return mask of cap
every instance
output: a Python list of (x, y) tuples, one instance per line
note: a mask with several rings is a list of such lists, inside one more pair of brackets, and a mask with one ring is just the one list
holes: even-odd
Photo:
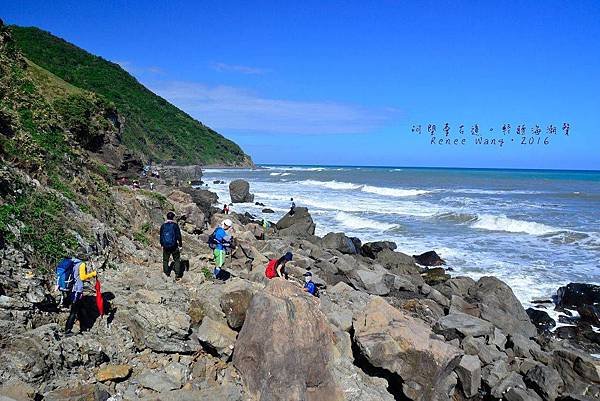
[(312, 273), (307, 271), (307, 272), (302, 275), (306, 277), (307, 276), (311, 277), (312, 275)]
[(286, 252), (285, 256), (284, 254), (284, 259), (288, 261), (291, 261), (293, 257), (293, 254), (290, 252)]
[(231, 220), (229, 219), (225, 219), (222, 224), (227, 227), (232, 227), (233, 224)]

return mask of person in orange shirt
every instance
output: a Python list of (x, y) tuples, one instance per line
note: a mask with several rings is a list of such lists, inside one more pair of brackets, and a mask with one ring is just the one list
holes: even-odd
[(78, 259), (73, 269), (74, 271), (74, 283), (71, 295), (71, 302), (70, 313), (65, 326), (65, 334), (68, 336), (72, 335), (72, 328), (77, 318), (80, 322), (80, 332), (81, 330), (81, 322), (87, 320), (87, 312), (82, 301), (84, 288), (84, 281), (86, 281), (97, 276), (97, 272), (95, 271), (88, 272), (88, 264)]

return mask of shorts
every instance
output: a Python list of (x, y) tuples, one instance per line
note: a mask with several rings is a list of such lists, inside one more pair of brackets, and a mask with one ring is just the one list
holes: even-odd
[(221, 268), (224, 265), (226, 252), (224, 251), (226, 250), (219, 249), (215, 249), (213, 253), (214, 254), (214, 258), (215, 264), (217, 268)]

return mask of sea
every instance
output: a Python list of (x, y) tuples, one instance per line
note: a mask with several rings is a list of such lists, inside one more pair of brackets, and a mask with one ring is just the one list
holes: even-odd
[[(573, 282), (600, 283), (600, 171), (518, 170), (381, 167), (299, 166), (265, 165), (255, 169), (204, 169), (203, 181), (218, 194), (221, 203), (229, 202), (228, 182), (239, 178), (247, 180), (256, 201), (266, 205), (235, 204), (232, 210), (275, 222), (289, 210), (291, 197), (298, 206), (307, 206), (316, 224), (316, 234), (322, 236), (329, 232), (341, 232), (358, 237), (363, 241), (392, 240), (399, 246), (397, 250), (412, 255), (434, 250), (445, 260), (453, 275), (466, 275), (476, 279), (482, 276), (495, 276), (509, 284), (525, 307), (536, 300), (549, 299), (560, 286)], [(275, 213), (261, 213), (264, 207), (272, 209)], [(213, 184), (214, 180), (223, 180), (227, 184)]]

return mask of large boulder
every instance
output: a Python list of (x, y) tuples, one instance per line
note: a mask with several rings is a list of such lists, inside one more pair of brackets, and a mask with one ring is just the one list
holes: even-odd
[(165, 180), (168, 184), (173, 185), (186, 184), (190, 181), (196, 181), (201, 179), (202, 173), (201, 166), (197, 165), (191, 165), (187, 166), (159, 166), (155, 169), (160, 173), (161, 178)]
[(231, 201), (233, 203), (247, 203), (254, 202), (254, 195), (249, 192), (250, 186), (248, 182), (244, 180), (239, 179), (232, 181), (229, 185), (229, 189)]
[(149, 348), (157, 352), (190, 352), (193, 351), (188, 342), (191, 323), (191, 319), (189, 315), (178, 310), (157, 304), (151, 304), (140, 302), (127, 312), (125, 316), (125, 323), (132, 335), (138, 349)]
[(281, 218), (276, 224), (276, 226), (280, 235), (298, 237), (314, 236), (316, 226), (307, 208), (303, 207), (297, 207), (293, 216), (288, 213)]
[(509, 286), (495, 277), (486, 276), (479, 279), (475, 286), (471, 287), (469, 290), (470, 299), (477, 302), (480, 312), (480, 317), (485, 320), (491, 322), (505, 333), (519, 334), (525, 337), (534, 337), (537, 333), (536, 327), (531, 322), (523, 307)]
[[(246, 315), (246, 320), (239, 334), (233, 358), (233, 362), (243, 378), (251, 398), (256, 400), (285, 401), (339, 401), (343, 400), (354, 401), (393, 401), (392, 395), (387, 393), (385, 380), (369, 377), (352, 364), (349, 335), (340, 331), (337, 335), (325, 316), (319, 309), (317, 300), (306, 295), (299, 286), (282, 279), (276, 278), (269, 281), (264, 291), (256, 294), (253, 298)], [(348, 345), (344, 348), (337, 348), (343, 343)]]
[(371, 365), (381, 368), (400, 376), (403, 382), (403, 390), (406, 396), (415, 401), (427, 401), (445, 397), (445, 384), (452, 371), (460, 361), (461, 351), (453, 345), (436, 338), (430, 328), (422, 321), (412, 317), (407, 313), (394, 308), (381, 298), (375, 297), (363, 310), (354, 317), (355, 341), (361, 353)]
[(322, 244), (323, 248), (330, 249), (335, 249), (345, 254), (357, 254), (358, 252), (351, 238), (347, 237), (344, 233), (338, 233), (330, 232), (324, 236), (322, 240)]
[(479, 337), (493, 334), (494, 330), (494, 326), (488, 322), (468, 314), (462, 313), (451, 313), (451, 314), (444, 316), (438, 320), (434, 327), (435, 332), (443, 335), (448, 340), (452, 340), (455, 338), (463, 338), (468, 336)]
[(396, 250), (397, 246), (394, 242), (390, 241), (378, 241), (374, 242), (364, 243), (361, 248), (361, 253), (365, 256), (373, 259), (376, 258), (378, 253), (386, 249), (392, 250)]
[(441, 266), (447, 263), (434, 251), (429, 251), (419, 255), (413, 255), (413, 257), (417, 263), (423, 266)]
[(380, 270), (370, 270), (358, 269), (352, 271), (348, 276), (350, 281), (355, 287), (364, 289), (367, 293), (375, 295), (386, 295), (390, 293), (390, 287), (393, 285), (395, 276), (384, 271)]
[(420, 268), (416, 264), (412, 257), (403, 253), (393, 251), (390, 249), (385, 249), (377, 253), (376, 261), (391, 271), (392, 273), (400, 275), (405, 274), (418, 275), (420, 272)]
[(586, 305), (591, 305), (600, 304), (600, 286), (591, 284), (579, 283), (571, 283), (566, 286), (560, 287), (557, 292), (557, 305), (566, 308), (577, 308)]

